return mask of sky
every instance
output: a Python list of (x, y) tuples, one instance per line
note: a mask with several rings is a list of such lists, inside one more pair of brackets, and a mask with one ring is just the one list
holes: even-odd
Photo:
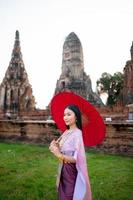
[(15, 31), (18, 30), (20, 34), (20, 42), (23, 59), (30, 83), (32, 87), (36, 102), (36, 107), (43, 109), (48, 105), (55, 91), (56, 83), (59, 78), (61, 73), (62, 57), (63, 46), (65, 39), (69, 34), (71, 32), (75, 32), (79, 38), (82, 44), (84, 60), (84, 71), (91, 77), (93, 91), (95, 92), (96, 88), (96, 82), (101, 76), (102, 72), (107, 72), (113, 75), (114, 73), (119, 71), (122, 72), (127, 60), (131, 60), (130, 50), (133, 39), (133, 0), (0, 0), (0, 84), (2, 81), (10, 62), (15, 38)]

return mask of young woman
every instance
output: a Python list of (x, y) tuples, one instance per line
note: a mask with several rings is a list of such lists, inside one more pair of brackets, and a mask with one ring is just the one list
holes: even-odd
[(70, 105), (65, 108), (64, 113), (64, 121), (66, 125), (66, 130), (57, 141), (53, 140), (51, 143), (49, 148), (52, 153), (60, 160), (59, 171), (57, 179), (58, 196), (58, 200), (92, 200), (91, 190), (90, 185), (87, 169), (85, 152), (83, 140), (82, 135), (82, 131), (81, 114), (78, 107), (74, 105)]

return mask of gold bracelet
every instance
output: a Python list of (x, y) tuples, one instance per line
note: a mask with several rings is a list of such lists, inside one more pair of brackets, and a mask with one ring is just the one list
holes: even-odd
[(64, 160), (64, 156), (65, 155), (61, 154), (57, 156), (60, 162), (63, 162)]

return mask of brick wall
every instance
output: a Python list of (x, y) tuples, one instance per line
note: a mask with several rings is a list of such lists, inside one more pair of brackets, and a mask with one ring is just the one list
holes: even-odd
[[(59, 131), (54, 124), (50, 123), (49, 124), (44, 121), (16, 121), (10, 120), (6, 121), (2, 120), (0, 122), (0, 138), (2, 139), (19, 140), (23, 140), (26, 142), (41, 143), (43, 144), (50, 143), (51, 140), (55, 138), (55, 139), (59, 137), (60, 133)], [(129, 155), (133, 155), (133, 122), (124, 123), (106, 122), (106, 137), (104, 141), (101, 145), (98, 145), (94, 148), (101, 151), (116, 154)]]

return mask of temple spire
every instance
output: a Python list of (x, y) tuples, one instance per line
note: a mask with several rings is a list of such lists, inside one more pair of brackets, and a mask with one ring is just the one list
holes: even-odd
[(83, 50), (81, 42), (77, 35), (73, 32), (71, 32), (66, 38), (64, 42), (63, 48), (62, 59), (62, 69), (61, 74), (58, 81), (57, 79), (57, 82), (55, 92), (55, 94), (62, 91), (72, 91), (81, 96), (82, 96), (93, 104), (102, 106), (103, 104), (100, 98), (97, 94), (92, 91), (91, 80), (88, 74), (87, 76), (84, 70), (84, 67)]
[(19, 32), (20, 31), (16, 30), (16, 34), (14, 35), (16, 35), (15, 39), (18, 40), (19, 40)]
[(22, 111), (30, 111), (35, 109), (35, 99), (32, 93), (32, 88), (30, 84), (28, 79), (28, 75), (25, 69), (24, 63), (22, 57), (21, 49), (20, 45), (19, 34), (18, 29), (15, 33), (15, 39), (14, 46), (12, 52), (11, 60), (8, 67), (4, 78), (3, 81), (0, 86), (0, 109), (4, 110), (6, 112), (15, 113), (15, 114)]
[(63, 46), (62, 64), (62, 73), (65, 75), (69, 73), (75, 78), (80, 78), (83, 74), (84, 67), (83, 58), (83, 51), (81, 43), (77, 35), (73, 32), (71, 32), (66, 38), (66, 39)]
[(19, 32), (17, 29), (15, 33), (15, 38), (14, 47), (12, 52), (12, 56), (11, 61), (12, 65), (10, 66), (15, 66), (18, 65), (14, 63), (21, 63), (22, 67), (23, 65), (22, 56), (20, 44), (19, 36)]
[(133, 41), (132, 44), (130, 51), (131, 55), (131, 60), (129, 60), (127, 61), (123, 71), (124, 71), (124, 76), (123, 91), (123, 101), (124, 105), (133, 104)]

